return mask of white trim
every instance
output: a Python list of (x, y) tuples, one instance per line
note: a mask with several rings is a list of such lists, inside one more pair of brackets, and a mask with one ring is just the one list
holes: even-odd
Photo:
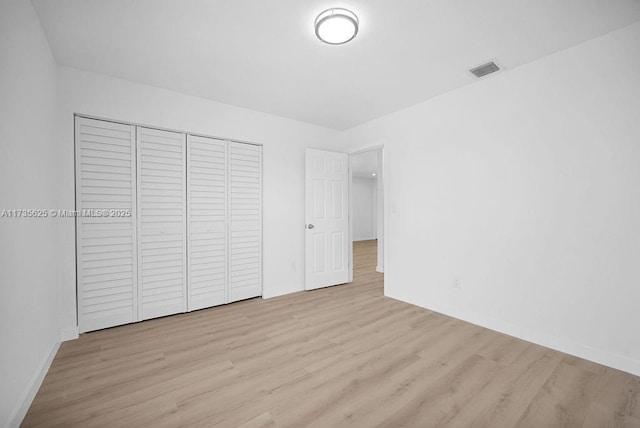
[[(260, 144), (260, 171), (259, 175), (260, 181), (260, 204), (259, 208), (260, 216), (260, 297), (262, 297), (264, 293), (264, 147)], [(227, 184), (227, 190), (229, 187)]]
[(226, 203), (225, 215), (226, 235), (226, 268), (224, 298), (225, 305), (231, 302), (231, 235), (232, 237), (231, 228), (231, 188), (231, 141), (227, 139), (225, 141), (225, 181)]
[(354, 266), (353, 245), (354, 241), (353, 236), (353, 219), (354, 215), (353, 211), (353, 175), (351, 167), (351, 158), (352, 154), (348, 153), (347, 163), (348, 169), (348, 181), (347, 185), (348, 189), (348, 260), (348, 283), (352, 283), (354, 276)]
[(78, 326), (71, 326), (73, 327), (68, 327), (63, 329), (61, 332), (61, 336), (60, 338), (61, 342), (78, 339), (79, 337), (79, 330)]
[(134, 240), (133, 248), (135, 252), (133, 263), (132, 281), (133, 281), (133, 322), (137, 322), (142, 320), (143, 313), (143, 297), (141, 288), (143, 283), (142, 272), (142, 210), (141, 197), (142, 193), (141, 182), (142, 154), (141, 132), (142, 126), (133, 126), (132, 133), (135, 134), (135, 141), (132, 148), (133, 163), (135, 166), (135, 177), (132, 177), (132, 199), (132, 210), (134, 210), (132, 221), (132, 240)]
[[(183, 282), (182, 293), (183, 291), (182, 312), (184, 313), (188, 312), (188, 306), (190, 286), (189, 286), (187, 253), (188, 249), (187, 245), (188, 227), (189, 218), (187, 213), (188, 205), (187, 201), (189, 189), (187, 185), (187, 170), (188, 166), (187, 159), (187, 134), (181, 134), (182, 138), (182, 157), (181, 161), (182, 171), (183, 196), (182, 201), (182, 216), (183, 220), (182, 229), (182, 245), (183, 255), (182, 253)], [(140, 211), (140, 217), (143, 212)]]
[(19, 427), (27, 413), (55, 357), (60, 346), (60, 342), (56, 342), (52, 347), (49, 353), (41, 365), (39, 372), (35, 374), (30, 384), (30, 386), (22, 400), (22, 404), (15, 410), (9, 421), (9, 427)]
[(476, 312), (465, 311), (446, 305), (440, 305), (436, 302), (430, 302), (428, 306), (416, 302), (398, 295), (388, 295), (385, 289), (385, 296), (449, 316), (476, 325), (505, 334), (564, 353), (581, 358), (635, 375), (640, 377), (640, 361), (621, 355), (594, 348), (568, 339), (532, 330), (525, 327)]
[(273, 294), (264, 294), (261, 296), (257, 296), (265, 300), (271, 299), (277, 297), (288, 295), (295, 293), (300, 293), (305, 291), (307, 290), (297, 290), (295, 291), (286, 291), (280, 292)]
[(191, 242), (192, 240), (190, 235), (192, 227), (191, 222), (191, 188), (190, 183), (192, 178), (189, 173), (191, 165), (191, 150), (192, 140), (187, 133), (185, 137), (185, 174), (184, 178), (185, 188), (185, 200), (186, 204), (185, 221), (185, 246), (184, 250), (186, 261), (185, 259), (184, 270), (186, 274), (186, 278), (187, 288), (185, 292), (185, 298), (186, 308), (185, 312), (189, 312), (193, 310), (193, 303), (191, 297), (191, 288), (192, 274), (191, 270), (192, 258), (192, 249)]
[(380, 265), (376, 266), (376, 272), (383, 273), (384, 273), (384, 269), (383, 266), (378, 266)]
[[(75, 244), (74, 248), (75, 262), (75, 279), (76, 291), (75, 295), (76, 301), (76, 322), (78, 326), (84, 325), (81, 307), (83, 290), (83, 286), (80, 282), (82, 281), (82, 258), (78, 249), (81, 248), (82, 224), (82, 216), (76, 216), (75, 221)], [(82, 170), (81, 166), (82, 160), (80, 145), (80, 133), (82, 124), (78, 117), (74, 116), (74, 183), (75, 189), (74, 198), (74, 209), (78, 211), (82, 208), (82, 200), (81, 196), (82, 186)]]
[(141, 212), (139, 208), (138, 197), (140, 190), (138, 183), (139, 169), (138, 132), (139, 127), (130, 125), (131, 161), (131, 179), (132, 205), (131, 203), (132, 215), (131, 223), (132, 231), (132, 284), (133, 298), (132, 302), (133, 318), (133, 322), (139, 321), (139, 303), (142, 299), (141, 293), (139, 289), (139, 278), (138, 274), (141, 248), (138, 232), (138, 217)]
[(384, 143), (380, 143), (380, 141), (378, 141), (373, 145), (369, 146), (348, 152), (349, 156), (351, 156), (364, 153), (371, 151), (375, 151), (380, 149), (384, 149), (385, 145)]

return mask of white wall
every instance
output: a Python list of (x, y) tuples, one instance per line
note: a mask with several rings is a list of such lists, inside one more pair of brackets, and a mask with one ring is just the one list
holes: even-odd
[[(346, 135), (354, 148), (379, 138), (386, 138), (390, 205), (388, 255), (385, 266), (388, 296), (422, 306), (640, 375), (640, 222), (640, 22), (623, 29), (518, 68), (488, 77), (468, 86), (353, 129)], [(461, 278), (461, 289), (454, 288), (454, 278)]]
[(370, 240), (376, 238), (376, 179), (361, 177), (353, 177), (352, 182), (351, 193), (353, 212), (353, 241)]
[[(49, 46), (30, 2), (22, 0), (0, 1), (0, 209), (49, 209), (58, 207), (58, 191), (61, 175), (57, 164), (58, 154), (55, 144), (56, 86), (56, 67)], [(58, 314), (59, 271), (58, 266), (58, 222), (48, 218), (0, 218), (0, 427), (16, 425), (21, 421), (59, 342)]]
[[(304, 148), (309, 147), (339, 150), (340, 132), (267, 114), (227, 105), (166, 90), (61, 66), (58, 66), (60, 110), (58, 121), (60, 125), (58, 143), (62, 157), (59, 167), (63, 175), (61, 187), (64, 208), (74, 207), (74, 177), (73, 114), (77, 113), (208, 135), (249, 141), (263, 144), (264, 188), (263, 207), (264, 241), (264, 297), (271, 297), (304, 289)], [(65, 223), (65, 231), (61, 249), (64, 259), (62, 265), (63, 279), (61, 324), (66, 328), (73, 328), (76, 324), (75, 288), (74, 232), (73, 219)]]
[(377, 244), (377, 256), (376, 271), (383, 273), (384, 271), (384, 234), (385, 202), (384, 204), (385, 197), (384, 182), (385, 178), (384, 167), (384, 149), (380, 147), (377, 151), (377, 165), (376, 188), (376, 198), (375, 202), (376, 206), (376, 236), (378, 241)]

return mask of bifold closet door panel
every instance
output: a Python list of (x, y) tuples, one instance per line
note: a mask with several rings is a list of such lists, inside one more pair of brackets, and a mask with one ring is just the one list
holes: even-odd
[(138, 272), (139, 293), (138, 298), (140, 320), (148, 319), (186, 311), (187, 307), (186, 232), (186, 158), (185, 135), (180, 133), (137, 127), (138, 242), (139, 267)]
[(250, 144), (229, 142), (229, 162), (230, 244), (229, 291), (229, 301), (236, 301), (262, 295), (262, 147)]
[(188, 287), (189, 291), (188, 310), (190, 311), (222, 304), (228, 302), (227, 289), (227, 236), (228, 232), (227, 225), (227, 142), (223, 140), (187, 135), (187, 183), (188, 234), (187, 238), (188, 258)]
[(77, 117), (75, 121), (76, 166), (76, 207), (79, 212), (76, 218), (77, 279), (78, 291), (78, 310), (79, 332), (85, 332), (137, 321), (137, 258), (136, 249), (135, 126)]

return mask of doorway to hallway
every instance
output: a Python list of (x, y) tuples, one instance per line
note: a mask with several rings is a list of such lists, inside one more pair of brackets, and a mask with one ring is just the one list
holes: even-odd
[(350, 195), (350, 233), (352, 249), (353, 282), (357, 284), (362, 282), (378, 284), (381, 292), (383, 287), (383, 273), (384, 206), (383, 155), (383, 146), (378, 146), (352, 153), (349, 157)]
[(353, 241), (353, 261), (354, 271), (353, 284), (359, 286), (364, 286), (368, 288), (375, 289), (381, 294), (383, 294), (383, 284), (384, 274), (380, 273), (376, 271), (377, 257), (377, 240)]

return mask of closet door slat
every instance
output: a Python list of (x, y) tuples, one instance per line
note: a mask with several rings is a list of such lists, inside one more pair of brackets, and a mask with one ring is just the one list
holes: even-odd
[(230, 214), (229, 277), (229, 301), (232, 302), (262, 295), (262, 147), (245, 143), (229, 142), (229, 210)]
[(138, 272), (139, 294), (139, 319), (143, 320), (187, 311), (186, 227), (186, 158), (185, 135), (180, 133), (137, 127), (137, 162), (139, 267)]
[[(138, 319), (137, 302), (136, 203), (135, 126), (85, 118), (75, 117), (76, 166), (76, 208), (81, 214), (76, 217), (76, 226), (78, 305), (78, 320), (80, 333), (133, 322)], [(101, 216), (89, 216), (90, 213), (101, 213)]]
[(187, 135), (187, 170), (188, 190), (187, 197), (188, 219), (188, 255), (189, 311), (219, 305), (228, 302), (227, 283), (227, 224), (228, 220), (227, 209), (227, 142), (223, 140)]

